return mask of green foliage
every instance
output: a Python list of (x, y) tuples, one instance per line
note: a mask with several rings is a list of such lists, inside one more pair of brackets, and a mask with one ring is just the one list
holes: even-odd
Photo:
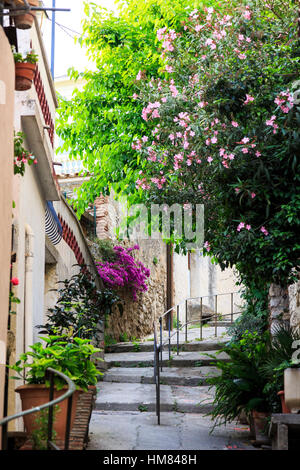
[[(257, 288), (258, 284), (274, 282), (283, 285), (294, 282), (299, 263), (300, 247), (298, 237), (300, 221), (299, 160), (300, 143), (299, 70), (300, 45), (298, 34), (298, 7), (287, 0), (268, 3), (254, 0), (246, 2), (219, 2), (219, 6), (211, 12), (201, 7), (196, 13), (187, 13), (185, 23), (174, 32), (167, 28), (161, 32), (165, 67), (173, 69), (164, 80), (150, 75), (137, 82), (137, 91), (144, 106), (142, 115), (149, 126), (147, 134), (136, 140), (135, 146), (140, 156), (140, 172), (137, 182), (141, 198), (148, 203), (185, 204), (205, 204), (205, 252), (215, 257), (222, 269), (235, 266), (241, 275), (245, 284)], [(175, 238), (174, 242), (184, 251), (186, 239)]]
[[(49, 410), (45, 409), (39, 412), (35, 420), (35, 426), (30, 436), (30, 439), (32, 443), (33, 450), (48, 450), (47, 444), (48, 436), (48, 420)], [(55, 422), (57, 412), (59, 411), (59, 406), (57, 405), (53, 407), (53, 422)], [(57, 434), (53, 428), (52, 433), (52, 442), (55, 443), (56, 434)]]
[(34, 163), (36, 163), (36, 158), (29, 151), (24, 148), (24, 144), (25, 134), (21, 132), (16, 132), (14, 138), (14, 174), (19, 174), (24, 177), (26, 166), (25, 167), (26, 162), (30, 167)]
[(129, 342), (130, 340), (126, 332), (122, 333), (121, 333), (119, 337), (119, 341), (122, 342)]
[(135, 337), (134, 336), (131, 340), (133, 344), (133, 348), (134, 352), (140, 352), (141, 349), (140, 340)]
[(138, 410), (141, 412), (147, 412), (148, 410), (148, 406), (143, 404), (141, 404), (138, 406)]
[(157, 50), (156, 30), (166, 25), (172, 28), (178, 28), (185, 15), (186, 7), (196, 5), (203, 2), (190, 0), (146, 0), (142, 2), (131, 0), (125, 3), (119, 2), (117, 14), (93, 3), (86, 4), (85, 9), (86, 16), (83, 28), (84, 37), (77, 41), (86, 48), (90, 58), (96, 65), (96, 71), (80, 73), (73, 69), (69, 70), (69, 78), (76, 80), (81, 77), (87, 83), (82, 90), (76, 89), (70, 100), (60, 96), (56, 131), (64, 143), (58, 151), (69, 152), (70, 158), (80, 158), (91, 175), (90, 180), (83, 183), (74, 202), (79, 216), (83, 213), (89, 202), (93, 202), (100, 193), (107, 194), (113, 186), (116, 196), (123, 194), (134, 202), (136, 190), (135, 184), (141, 159), (132, 148), (134, 138), (144, 133), (147, 127), (141, 116), (142, 106), (134, 97), (136, 76), (140, 70), (152, 77), (164, 76), (160, 54)]
[(268, 331), (262, 335), (256, 332), (252, 333), (245, 331), (241, 340), (237, 342), (233, 342), (225, 346), (221, 351), (225, 352), (229, 357), (229, 362), (218, 361), (216, 366), (222, 374), (208, 379), (209, 386), (215, 387), (214, 409), (211, 413), (214, 423), (214, 427), (220, 425), (230, 422), (237, 418), (243, 410), (248, 415), (252, 410), (261, 411), (271, 411), (275, 409), (279, 406), (279, 400), (275, 391), (270, 388), (268, 382), (261, 369), (270, 348), (270, 337)]
[(295, 344), (300, 345), (300, 328), (291, 327), (289, 323), (285, 322), (280, 322), (273, 327), (272, 336), (272, 342), (270, 352), (261, 369), (270, 382), (274, 384), (277, 388), (279, 392), (284, 389), (284, 369), (292, 367), (300, 367), (300, 361), (292, 359), (295, 352)]
[(104, 342), (105, 346), (109, 346), (117, 343), (117, 342), (111, 335), (105, 334), (104, 337)]
[(10, 290), (9, 297), (9, 310), (10, 308), (9, 313), (12, 314), (16, 314), (16, 312), (11, 310), (13, 302), (15, 304), (20, 304), (21, 302), (19, 298), (15, 296), (13, 292), (11, 291)]
[(78, 337), (91, 339), (96, 337), (99, 327), (103, 322), (104, 316), (110, 314), (114, 304), (118, 303), (120, 299), (113, 290), (109, 289), (98, 290), (96, 284), (95, 280), (91, 275), (82, 271), (63, 281), (58, 283), (63, 285), (58, 291), (58, 299), (56, 305), (52, 308), (48, 309), (47, 322), (45, 325), (38, 325), (37, 328), (43, 328), (39, 333), (58, 334), (67, 333), (73, 337)]
[(38, 56), (35, 52), (34, 50), (30, 50), (27, 54), (17, 53), (14, 46), (13, 45), (12, 50), (15, 63), (27, 63), (36, 64), (38, 61)]
[[(88, 386), (96, 384), (99, 376), (102, 375), (97, 369), (92, 356), (102, 350), (95, 348), (87, 339), (75, 338), (71, 343), (66, 335), (60, 336), (52, 336), (40, 338), (47, 344), (43, 345), (40, 341), (30, 346), (31, 351), (21, 354), (19, 360), (12, 366), (8, 367), (18, 373), (17, 379), (21, 379), (25, 378), (26, 383), (31, 384), (45, 384), (49, 387), (49, 380), (47, 377), (47, 370), (49, 367), (63, 373), (71, 379), (78, 389), (88, 390)], [(65, 385), (65, 381), (56, 375), (54, 381), (55, 385), (58, 390), (62, 389)]]
[(257, 332), (261, 334), (268, 328), (268, 287), (262, 286), (258, 290), (256, 286), (252, 286), (243, 289), (241, 296), (245, 303), (241, 313), (231, 326), (227, 328), (227, 332), (231, 338), (231, 341), (236, 342), (240, 340), (244, 332), (248, 331), (252, 333)]
[(114, 244), (111, 240), (107, 239), (98, 239), (98, 237), (95, 241), (96, 244), (98, 249), (98, 256), (96, 260), (96, 262), (100, 260), (104, 262), (109, 261), (107, 262), (112, 262), (116, 261), (117, 257), (117, 255), (114, 249)]
[(214, 403), (215, 407), (211, 415), (215, 422), (214, 426), (233, 421), (243, 411), (248, 415), (251, 410), (273, 412), (281, 412), (280, 401), (278, 392), (284, 389), (284, 370), (288, 367), (299, 367), (299, 361), (293, 361), (292, 356), (295, 351), (294, 342), (300, 340), (300, 330), (290, 327), (286, 322), (281, 322), (274, 327), (271, 336), (269, 331), (258, 330), (246, 331), (237, 338), (229, 342), (221, 351), (227, 353), (230, 361), (226, 362), (218, 361), (216, 366), (222, 374), (216, 377), (208, 379), (208, 383), (216, 388)]

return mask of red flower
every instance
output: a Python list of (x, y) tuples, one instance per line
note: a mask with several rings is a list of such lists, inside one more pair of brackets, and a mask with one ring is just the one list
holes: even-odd
[(14, 286), (19, 285), (19, 279), (17, 278), (13, 278), (12, 277), (11, 282)]

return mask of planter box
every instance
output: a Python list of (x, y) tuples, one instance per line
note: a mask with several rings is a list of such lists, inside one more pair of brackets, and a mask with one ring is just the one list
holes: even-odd
[[(15, 391), (20, 394), (22, 405), (22, 411), (24, 411), (49, 402), (49, 389), (44, 385), (25, 385), (17, 388)], [(56, 439), (64, 441), (66, 428), (67, 410), (68, 399), (65, 399), (57, 405), (60, 409), (56, 412), (53, 427), (53, 428), (56, 433)], [(38, 412), (24, 416), (23, 418), (25, 429), (29, 436), (30, 436), (37, 426), (35, 421), (38, 415)], [(76, 390), (73, 395), (71, 419), (71, 429), (74, 422), (76, 412), (76, 408), (79, 395), (81, 392)], [(64, 394), (67, 389), (65, 388), (59, 391), (55, 390), (54, 393), (54, 399), (55, 399)]]
[(17, 62), (15, 65), (16, 78), (15, 83), (15, 90), (18, 91), (25, 91), (30, 89), (35, 75), (36, 68), (36, 64), (28, 63)]
[(290, 409), (291, 413), (296, 413), (300, 412), (300, 368), (289, 368), (284, 371), (284, 385), (285, 401), (288, 408)]
[[(76, 413), (70, 436), (69, 450), (85, 450), (88, 444), (89, 436), (89, 425), (93, 409), (95, 405), (95, 401), (97, 393), (96, 386), (90, 386), (88, 392), (83, 392), (79, 395), (76, 408)], [(22, 446), (21, 450), (33, 450), (31, 440), (27, 438), (26, 444)], [(62, 449), (64, 448), (64, 442), (56, 439), (55, 441), (56, 445)]]
[[(35, 11), (31, 11), (30, 13), (18, 14), (13, 15), (15, 25), (17, 29), (29, 29), (32, 27), (34, 20), (35, 15), (36, 15)], [(36, 6), (36, 8), (39, 4), (39, 0), (28, 0), (28, 3), (32, 6)], [(15, 3), (17, 7), (23, 7), (25, 6), (23, 0), (15, 0)]]

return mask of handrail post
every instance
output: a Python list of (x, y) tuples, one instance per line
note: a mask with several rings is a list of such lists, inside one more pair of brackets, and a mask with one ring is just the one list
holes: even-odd
[(168, 317), (168, 342), (169, 358), (169, 362), (171, 359), (171, 336), (170, 338), (171, 332), (171, 312), (169, 312)]
[[(52, 441), (53, 425), (53, 406), (52, 404), (49, 408), (48, 415), (48, 438), (47, 447), (49, 451), (50, 449), (50, 442)], [(51, 371), (49, 371), (50, 379), (49, 401), (50, 402), (54, 401), (53, 400), (54, 394), (54, 373)]]
[(215, 295), (215, 337), (217, 337), (217, 295)]
[(177, 305), (177, 355), (179, 355), (179, 305)]
[(156, 353), (157, 359), (157, 363), (156, 386), (157, 393), (156, 394), (156, 403), (157, 415), (158, 425), (160, 425), (160, 380), (159, 361), (159, 350), (157, 350)]
[(231, 323), (233, 323), (233, 293), (231, 293)]
[(2, 450), (7, 450), (8, 448), (8, 423), (6, 423), (2, 425)]
[(159, 350), (160, 354), (161, 370), (161, 371), (163, 370), (162, 367), (162, 353), (163, 347), (162, 342), (163, 344), (162, 335), (162, 320), (161, 316), (159, 320), (160, 324), (160, 352)]
[(185, 341), (187, 344), (187, 332), (188, 334), (187, 330), (188, 314), (188, 301), (186, 298), (185, 303)]
[(67, 413), (66, 427), (65, 440), (65, 445), (64, 450), (68, 450), (69, 448), (70, 431), (71, 425), (71, 416), (73, 399), (73, 395), (72, 395), (68, 398)]
[(202, 326), (203, 310), (203, 299), (201, 296), (200, 301), (200, 340), (202, 340), (203, 336)]

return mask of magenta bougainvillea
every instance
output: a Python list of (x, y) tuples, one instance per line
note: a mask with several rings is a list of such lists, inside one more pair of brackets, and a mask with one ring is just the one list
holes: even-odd
[(114, 288), (126, 287), (132, 291), (133, 299), (136, 300), (138, 292), (146, 291), (148, 288), (146, 281), (150, 274), (150, 270), (145, 267), (140, 261), (136, 261), (131, 254), (132, 251), (139, 250), (139, 245), (135, 245), (132, 247), (127, 249), (120, 246), (116, 246), (113, 248), (115, 255), (115, 259), (112, 261), (99, 262), (97, 265), (98, 272), (105, 285)]

